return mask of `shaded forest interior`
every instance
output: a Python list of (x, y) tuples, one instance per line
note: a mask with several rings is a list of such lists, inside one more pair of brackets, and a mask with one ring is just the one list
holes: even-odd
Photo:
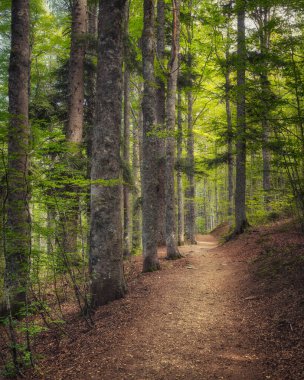
[[(269, 316), (279, 304), (276, 293), (289, 303), (292, 313), (276, 321), (303, 338), (303, 321), (300, 316), (303, 283), (299, 268), (303, 269), (304, 189), (304, 2), (300, 0), (85, 0), (1, 0), (0, 7), (0, 315), (1, 326), (0, 360), (4, 376), (33, 376), (39, 365), (42, 336), (50, 343), (50, 334), (67, 335), (73, 318), (90, 332), (96, 330), (96, 315), (109, 307), (109, 303), (132, 296), (133, 282), (158, 280), (156, 273), (164, 272), (164, 282), (180, 270), (180, 278), (187, 280), (187, 269), (199, 268), (195, 277), (205, 293), (203, 262), (208, 264), (206, 287), (214, 278), (220, 289), (224, 281), (213, 272), (227, 254), (233, 264), (230, 274), (236, 276), (237, 285), (226, 278), (228, 289), (246, 299), (246, 295), (238, 292), (242, 274), (250, 277), (250, 288), (260, 295), (249, 295), (248, 301), (260, 300), (269, 291)], [(265, 358), (260, 368), (252, 366), (252, 378), (303, 379), (303, 372), (292, 361), (277, 365), (270, 376)], [(210, 259), (208, 246), (197, 238), (211, 233), (224, 245), (210, 250), (215, 262)], [(303, 348), (293, 335), (281, 344), (296, 356)], [(251, 378), (238, 369), (221, 374), (213, 362), (216, 375), (236, 379)], [(256, 304), (270, 325), (263, 325), (264, 331), (271, 328), (265, 304)], [(200, 369), (194, 364), (191, 380), (203, 378)], [(250, 309), (243, 319), (255, 318), (259, 323), (259, 317)], [(174, 379), (179, 366), (167, 373), (166, 378)], [(252, 252), (247, 246), (251, 235), (256, 245)], [(249, 254), (238, 261), (239, 247)], [(91, 378), (113, 378), (113, 373), (99, 377), (97, 371)], [(151, 371), (144, 378), (157, 379), (159, 375)], [(212, 367), (208, 368), (206, 378), (212, 378)], [(237, 266), (243, 259), (247, 266)]]

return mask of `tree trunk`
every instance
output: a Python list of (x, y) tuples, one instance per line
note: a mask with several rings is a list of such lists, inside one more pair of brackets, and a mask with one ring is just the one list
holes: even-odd
[[(128, 50), (125, 45), (124, 50), (125, 61), (124, 74), (124, 117), (123, 144), (123, 155), (124, 165), (126, 168), (126, 172), (129, 172), (130, 168), (130, 74), (127, 59)], [(130, 242), (131, 226), (131, 219), (130, 196), (130, 190), (128, 182), (129, 178), (124, 178), (123, 194), (124, 214), (124, 230), (123, 234), (124, 238), (124, 256), (126, 257), (130, 256), (131, 252)], [(128, 37), (129, 11), (129, 4), (127, 0), (125, 16), (125, 41)]]
[[(84, 72), (85, 50), (85, 37), (87, 30), (87, 17), (86, 0), (73, 0), (72, 17), (71, 47), (70, 54), (69, 81), (69, 91), (68, 118), (66, 132), (66, 140), (71, 150), (72, 157), (69, 160), (71, 166), (68, 170), (75, 170), (75, 163), (79, 160), (80, 152), (80, 147), (83, 137), (83, 116), (84, 94)], [(63, 253), (74, 262), (78, 261), (76, 257), (77, 251), (77, 236), (79, 212), (79, 202), (78, 189), (72, 185), (68, 185), (65, 189), (67, 206), (61, 217), (62, 221), (63, 235)]]
[[(261, 71), (260, 75), (262, 98), (262, 118), (263, 140), (262, 152), (263, 162), (263, 180), (264, 200), (265, 208), (269, 211), (269, 204), (271, 200), (270, 196), (271, 184), (271, 173), (270, 164), (271, 156), (269, 147), (268, 147), (270, 135), (269, 116), (269, 108), (271, 107), (271, 103), (270, 94), (271, 96), (270, 82), (268, 76), (268, 65), (266, 60), (261, 66)], [(269, 8), (265, 7), (260, 8), (261, 18), (259, 27), (260, 37), (260, 53), (264, 59), (268, 53), (270, 41), (270, 36), (271, 32), (268, 28)]]
[(245, 87), (246, 83), (245, 79), (246, 73), (246, 51), (245, 28), (245, 0), (237, 0), (236, 4), (237, 8), (238, 20), (237, 45), (238, 64), (237, 65), (237, 125), (236, 148), (237, 153), (236, 158), (236, 178), (235, 201), (235, 227), (234, 234), (242, 234), (248, 225), (246, 214), (246, 91)]
[(155, 44), (154, 27), (154, 0), (144, 0), (144, 26), (142, 42), (143, 66), (144, 90), (142, 105), (143, 115), (143, 146), (142, 148), (144, 153), (142, 159), (142, 190), (143, 206), (142, 210), (143, 220), (143, 253), (144, 257), (143, 270), (145, 272), (158, 270), (160, 267), (157, 252), (158, 230), (158, 194), (159, 190), (158, 177), (159, 167), (158, 163), (159, 157), (159, 139), (155, 133), (156, 121), (156, 114), (155, 112), (156, 106), (154, 64), (154, 48)]
[(175, 167), (176, 141), (175, 143), (176, 99), (178, 72), (180, 28), (180, 0), (172, 0), (173, 13), (172, 36), (171, 59), (168, 66), (169, 72), (167, 95), (167, 113), (166, 118), (167, 124), (166, 159), (166, 235), (167, 259), (177, 259), (181, 257), (180, 253), (177, 246), (176, 229), (176, 212), (174, 171)]
[[(187, 122), (188, 126), (187, 137), (187, 157), (186, 161), (187, 165), (186, 171), (187, 177), (187, 186), (185, 192), (185, 236), (187, 241), (191, 244), (196, 244), (195, 235), (195, 194), (194, 163), (194, 146), (193, 123), (193, 114), (192, 73), (192, 50), (191, 52), (193, 33), (193, 29), (192, 10), (191, 12), (191, 18), (190, 25), (187, 26), (188, 52), (188, 58), (187, 63), (189, 75), (189, 89), (187, 93), (187, 116), (188, 114)], [(192, 6), (192, 2), (190, 2), (191, 8)]]
[(10, 118), (8, 134), (8, 160), (7, 183), (8, 187), (7, 202), (7, 220), (5, 260), (6, 264), (5, 277), (6, 297), (8, 310), (15, 314), (26, 301), (27, 281), (29, 271), (30, 237), (30, 216), (28, 203), (29, 197), (29, 185), (28, 181), (30, 133), (28, 109), (29, 109), (29, 86), (30, 64), (30, 47), (29, 36), (30, 32), (29, 5), (29, 0), (12, 0), (11, 43), (11, 50), (9, 68), (9, 110)]
[(141, 222), (140, 213), (141, 209), (140, 194), (140, 162), (139, 158), (140, 142), (140, 134), (142, 130), (142, 126), (143, 122), (142, 117), (142, 111), (140, 108), (137, 121), (133, 123), (133, 141), (132, 164), (134, 180), (135, 190), (133, 193), (132, 202), (132, 250), (135, 254), (140, 248), (141, 244)]
[[(166, 125), (166, 94), (164, 76), (162, 72), (164, 67), (165, 49), (165, 4), (164, 0), (157, 0), (157, 59), (159, 63), (159, 70), (161, 73), (156, 80), (157, 85), (156, 96), (156, 115), (157, 125), (160, 132), (165, 131)], [(159, 230), (158, 235), (158, 245), (162, 246), (166, 245), (166, 199), (165, 190), (166, 156), (166, 146), (164, 137), (159, 137), (159, 171), (158, 178), (159, 182), (158, 201), (158, 226)]]
[[(231, 76), (230, 62), (230, 58), (229, 47), (227, 47), (226, 52), (226, 60), (225, 83), (225, 99), (226, 111), (227, 127), (228, 163), (228, 218), (232, 217), (233, 213), (233, 193), (234, 189), (233, 182), (233, 137), (232, 118), (230, 97), (231, 89), (231, 81), (230, 74)], [(229, 39), (229, 33), (228, 36)]]
[(123, 55), (123, 24), (126, 0), (114, 0), (110, 2), (105, 0), (100, 0), (99, 13), (99, 29), (96, 108), (96, 119), (93, 130), (92, 168), (91, 175), (91, 224), (90, 247), (91, 299), (91, 303), (94, 308), (124, 296), (126, 289), (123, 271), (122, 216), (122, 185), (120, 149), (120, 132), (122, 108), (123, 75), (122, 71)]
[(182, 171), (181, 169), (182, 151), (183, 132), (182, 125), (182, 110), (181, 112), (182, 102), (181, 91), (182, 90), (178, 89), (178, 120), (177, 149), (177, 161), (178, 165), (177, 174), (177, 188), (178, 210), (178, 245), (180, 246), (184, 245), (184, 207), (183, 194)]
[[(87, 106), (86, 115), (86, 138), (87, 160), (87, 178), (89, 179), (91, 175), (92, 142), (92, 134), (96, 113), (96, 67), (95, 60), (97, 57), (97, 44), (98, 22), (98, 8), (97, 4), (91, 2), (88, 11), (88, 38), (89, 40), (86, 53), (86, 76), (85, 81), (87, 98), (86, 99)], [(87, 214), (88, 224), (90, 224), (90, 188), (89, 186), (88, 191)], [(88, 246), (90, 237), (88, 230), (87, 238)]]
[(188, 122), (187, 145), (187, 178), (188, 182), (186, 190), (186, 207), (185, 230), (186, 240), (191, 244), (196, 244), (195, 233), (195, 190), (194, 167), (194, 146), (193, 123), (193, 97), (191, 89), (187, 94), (188, 108)]

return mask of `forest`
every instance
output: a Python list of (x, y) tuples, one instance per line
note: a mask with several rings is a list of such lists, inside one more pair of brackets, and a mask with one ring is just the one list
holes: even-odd
[(235, 379), (304, 379), (304, 317), (304, 0), (0, 0), (0, 378), (55, 379)]

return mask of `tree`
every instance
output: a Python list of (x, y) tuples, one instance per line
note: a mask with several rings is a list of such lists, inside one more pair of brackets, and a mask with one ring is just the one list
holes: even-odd
[(180, 33), (180, 4), (179, 0), (172, 0), (173, 13), (172, 32), (172, 36), (171, 59), (168, 66), (169, 72), (167, 95), (166, 123), (167, 127), (166, 156), (166, 235), (167, 257), (169, 259), (179, 259), (181, 256), (177, 247), (176, 228), (176, 215), (175, 192), (175, 174), (174, 176), (176, 147), (175, 137), (176, 103), (177, 84), (178, 74), (179, 53)]
[(96, 118), (93, 130), (92, 168), (91, 175), (91, 224), (90, 247), (91, 297), (92, 307), (97, 307), (124, 296), (126, 289), (123, 270), (122, 217), (122, 186), (120, 148), (120, 131), (122, 108), (123, 75), (122, 71), (123, 53), (123, 37), (124, 33), (123, 24), (126, 0), (116, 0), (112, 1), (100, 0), (99, 9), (99, 28), (96, 111)]
[[(129, 9), (129, 2), (127, 2), (127, 6), (125, 7), (124, 34), (125, 32), (124, 39), (124, 64), (124, 107), (123, 150), (123, 158), (126, 172), (130, 172), (130, 72), (127, 55), (128, 51), (127, 43), (128, 39)], [(127, 178), (125, 178), (125, 183), (123, 187), (124, 219), (124, 256), (126, 257), (130, 255), (131, 251), (131, 237), (130, 239), (131, 221), (130, 194), (129, 185), (127, 182)]]
[[(85, 51), (85, 38), (87, 30), (87, 8), (86, 0), (74, 0), (72, 4), (72, 26), (69, 69), (68, 108), (68, 116), (66, 132), (66, 140), (69, 146), (72, 158), (69, 159), (69, 170), (73, 170), (78, 166), (77, 162), (80, 154), (80, 148), (83, 138), (84, 110), (84, 73)], [(68, 207), (64, 212), (62, 216), (63, 240), (63, 254), (75, 255), (77, 251), (77, 232), (79, 209), (79, 200), (75, 186), (68, 185), (65, 189), (67, 195)]]
[(29, 113), (29, 86), (30, 64), (30, 33), (29, 0), (12, 0), (11, 41), (11, 48), (9, 68), (9, 113), (10, 117), (8, 137), (8, 160), (7, 183), (7, 242), (5, 256), (6, 265), (5, 280), (5, 285), (7, 292), (7, 307), (14, 314), (26, 301), (27, 284), (29, 269), (29, 256), (31, 243), (30, 232), (29, 191), (29, 160), (30, 138)]
[(237, 40), (237, 120), (236, 143), (236, 175), (235, 198), (235, 225), (234, 234), (239, 234), (243, 232), (248, 225), (246, 214), (246, 86), (246, 57), (245, 22), (245, 0), (237, 0), (236, 7), (238, 23)]
[[(178, 87), (178, 106), (177, 104), (178, 109), (177, 124), (178, 128), (177, 133), (177, 191), (178, 213), (178, 245), (180, 246), (184, 245), (184, 206), (183, 191), (182, 172), (181, 168), (182, 156), (183, 147), (182, 149), (183, 136), (182, 115), (182, 98), (180, 84)], [(180, 69), (179, 72), (180, 75)], [(180, 66), (180, 61), (179, 64)]]
[(159, 183), (158, 188), (158, 231), (158, 245), (166, 245), (166, 195), (165, 191), (166, 171), (166, 147), (165, 140), (162, 135), (166, 128), (166, 92), (164, 68), (165, 64), (165, 42), (166, 44), (165, 31), (166, 21), (165, 4), (165, 0), (158, 0), (157, 3), (157, 50), (156, 48), (158, 66), (156, 82), (157, 83), (156, 96), (156, 119), (158, 128), (160, 133), (159, 144), (159, 157), (158, 161), (159, 169), (158, 179)]
[(143, 271), (146, 272), (158, 270), (160, 266), (157, 254), (158, 228), (158, 193), (159, 189), (158, 176), (159, 144), (156, 125), (156, 104), (154, 62), (154, 51), (155, 39), (154, 30), (155, 24), (154, 5), (154, 0), (144, 0), (144, 26), (142, 40), (144, 90), (142, 104), (143, 118), (143, 146), (142, 169), (142, 195), (143, 203), (142, 207), (143, 223), (142, 229), (143, 251), (144, 260), (143, 265)]
[(186, 240), (192, 244), (196, 244), (195, 233), (195, 187), (194, 168), (195, 164), (194, 159), (194, 146), (193, 123), (193, 63), (192, 48), (193, 30), (192, 1), (190, 1), (189, 10), (191, 19), (187, 25), (187, 40), (188, 46), (187, 59), (188, 83), (189, 87), (187, 93), (187, 128), (188, 126), (187, 135), (187, 164), (186, 172), (188, 181), (185, 193), (186, 202), (185, 225), (185, 230)]

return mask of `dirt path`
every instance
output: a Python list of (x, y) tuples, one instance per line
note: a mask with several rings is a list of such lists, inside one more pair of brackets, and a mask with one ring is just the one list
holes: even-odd
[(242, 289), (248, 274), (247, 263), (236, 258), (224, 256), (215, 239), (211, 235), (198, 237), (198, 246), (186, 246), (181, 249), (186, 258), (172, 264), (163, 260), (163, 265), (169, 266), (167, 270), (140, 276), (125, 299), (102, 308), (96, 315), (96, 326), (93, 330), (85, 331), (77, 338), (68, 340), (56, 347), (50, 346), (48, 350), (49, 359), (44, 362), (38, 378), (57, 379), (73, 379), (136, 380), (151, 379), (176, 380), (180, 379), (195, 380), (219, 379), (248, 380), (256, 380), (270, 378), (263, 373), (261, 359), (253, 344), (256, 331), (252, 326), (246, 305), (251, 301), (246, 300)]

